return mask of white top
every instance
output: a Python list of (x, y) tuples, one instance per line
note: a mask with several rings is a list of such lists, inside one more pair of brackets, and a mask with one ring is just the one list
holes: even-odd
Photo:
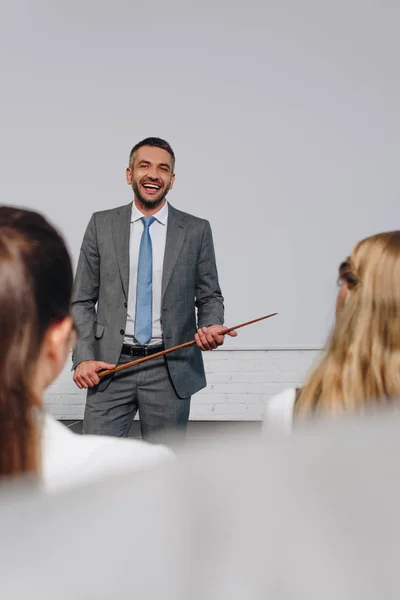
[(105, 436), (83, 435), (76, 434), (49, 415), (45, 413), (42, 425), (42, 468), (44, 487), (49, 491), (54, 491), (74, 485), (88, 482), (125, 471), (129, 472), (146, 469), (175, 459), (175, 455), (164, 446), (149, 444), (142, 441), (123, 438), (116, 438)]
[[(152, 288), (153, 294), (153, 307), (152, 339), (150, 343), (160, 343), (162, 340), (161, 317), (161, 305), (162, 277), (168, 218), (168, 202), (154, 215), (155, 219), (149, 229), (152, 244), (153, 270)], [(145, 216), (136, 206), (133, 201), (132, 212), (132, 216), (130, 232), (130, 261), (128, 305), (126, 328), (126, 332), (123, 343), (132, 344), (136, 343), (133, 338), (134, 334), (136, 305), (136, 299), (137, 277), (139, 253), (141, 237), (144, 229), (144, 225), (140, 218)]]
[(264, 432), (275, 431), (280, 431), (284, 433), (291, 433), (293, 426), (293, 413), (296, 394), (296, 388), (289, 388), (270, 398), (265, 405), (263, 427)]

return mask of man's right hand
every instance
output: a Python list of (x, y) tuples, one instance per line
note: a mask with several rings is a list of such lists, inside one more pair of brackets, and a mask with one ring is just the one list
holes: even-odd
[(104, 362), (103, 361), (87, 360), (79, 363), (75, 369), (73, 379), (78, 388), (83, 389), (87, 389), (88, 387), (92, 387), (98, 384), (100, 380), (96, 372), (106, 369), (113, 369), (117, 365)]

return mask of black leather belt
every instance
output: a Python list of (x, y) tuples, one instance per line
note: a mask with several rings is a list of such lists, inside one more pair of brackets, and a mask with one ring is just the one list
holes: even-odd
[(143, 357), (151, 355), (164, 350), (164, 345), (162, 344), (154, 346), (133, 346), (124, 344), (122, 347), (122, 353), (129, 355), (133, 357)]

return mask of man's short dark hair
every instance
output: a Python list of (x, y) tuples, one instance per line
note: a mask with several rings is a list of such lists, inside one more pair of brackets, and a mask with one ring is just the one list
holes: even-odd
[(132, 149), (129, 156), (129, 167), (132, 168), (133, 163), (135, 155), (138, 149), (144, 146), (158, 147), (168, 152), (172, 158), (172, 171), (174, 171), (175, 165), (175, 155), (169, 143), (161, 138), (155, 137), (148, 137), (135, 145)]

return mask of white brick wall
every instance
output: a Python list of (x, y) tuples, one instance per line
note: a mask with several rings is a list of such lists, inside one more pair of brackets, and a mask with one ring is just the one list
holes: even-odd
[[(314, 359), (318, 354), (318, 350), (219, 350), (215, 352), (209, 352), (204, 355), (208, 383), (207, 387), (192, 398), (191, 420), (258, 420), (262, 417), (265, 400), (285, 388), (297, 386), (301, 384)], [(50, 412), (57, 418), (72, 419), (81, 419), (83, 415), (85, 396), (85, 392), (78, 389), (72, 381), (70, 361), (58, 379), (46, 392), (45, 404)]]

